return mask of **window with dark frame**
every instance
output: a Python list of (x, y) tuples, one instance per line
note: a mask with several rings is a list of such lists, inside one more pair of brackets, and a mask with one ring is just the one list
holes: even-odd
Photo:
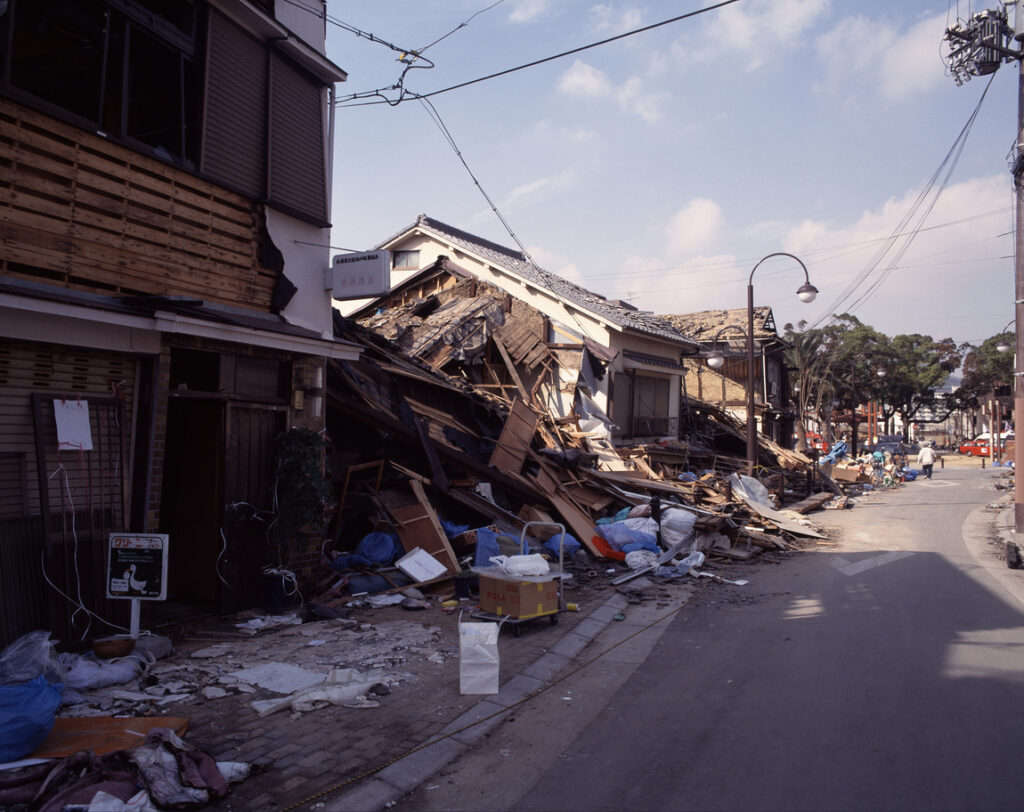
[[(0, 93), (137, 149), (144, 146), (156, 157), (205, 176), (248, 197), (269, 203), (298, 218), (327, 227), (323, 84), (269, 43), (255, 38), (198, 0), (8, 0), (0, 3)], [(212, 49), (208, 75), (203, 75), (208, 34)]]
[(407, 250), (405, 251), (394, 251), (392, 254), (392, 265), (393, 269), (418, 269), (420, 265), (420, 252), (417, 250)]

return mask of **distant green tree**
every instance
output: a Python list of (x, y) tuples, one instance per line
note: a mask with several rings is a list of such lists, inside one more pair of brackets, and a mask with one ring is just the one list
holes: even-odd
[(810, 414), (820, 417), (825, 396), (831, 402), (831, 392), (827, 385), (829, 381), (824, 374), (826, 359), (823, 350), (823, 337), (821, 331), (816, 329), (805, 329), (806, 322), (799, 322), (795, 327), (791, 323), (784, 325), (783, 337), (788, 346), (784, 358), (787, 367), (794, 371), (793, 385), (798, 413), (796, 424), (797, 441), (796, 449), (803, 452), (808, 448), (805, 418)]
[[(1013, 333), (1001, 333), (985, 340), (977, 347), (967, 344), (960, 349), (965, 353), (963, 364), (963, 378), (958, 393), (962, 402), (988, 396), (996, 387), (1009, 385), (1013, 383), (1015, 338)], [(1010, 351), (1000, 353), (996, 348), (1003, 341), (1011, 347)]]
[(876, 395), (883, 405), (883, 418), (887, 420), (897, 413), (906, 427), (915, 420), (922, 409), (929, 409), (939, 413), (932, 419), (940, 421), (948, 417), (951, 402), (936, 392), (959, 366), (962, 358), (959, 348), (950, 338), (935, 340), (929, 336), (917, 334), (895, 336), (890, 343), (886, 360), (886, 376), (877, 383)]
[[(882, 419), (888, 420), (898, 413), (906, 426), (924, 407), (939, 408), (946, 402), (936, 397), (935, 391), (961, 363), (961, 351), (951, 339), (944, 338), (937, 341), (929, 336), (919, 334), (888, 336), (863, 323), (850, 313), (836, 316), (832, 323), (818, 330), (821, 340), (819, 351), (821, 375), (829, 381), (836, 400), (851, 416), (851, 452), (857, 454), (857, 408), (868, 401), (878, 401), (882, 406)], [(824, 383), (819, 381), (819, 390), (824, 391)]]

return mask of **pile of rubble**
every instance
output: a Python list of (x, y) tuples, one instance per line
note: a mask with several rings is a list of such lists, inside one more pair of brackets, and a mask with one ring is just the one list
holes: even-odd
[[(339, 566), (320, 583), (319, 605), (336, 606), (356, 592), (398, 592), (409, 584), (450, 590), (457, 575), (489, 563), (479, 547), (485, 537), (488, 553), (541, 553), (555, 559), (562, 531), (568, 558), (580, 546), (579, 570), (599, 562), (621, 567), (621, 551), (601, 528), (670, 509), (688, 512), (696, 523), (693, 538), (676, 554), (702, 551), (709, 559), (748, 560), (767, 550), (792, 550), (795, 539), (821, 537), (801, 516), (814, 508), (842, 506), (843, 490), (807, 457), (759, 437), (759, 481), (744, 477), (745, 428), (721, 409), (691, 400), (686, 408), (686, 440), (621, 448), (611, 446), (608, 428), (597, 419), (551, 409), (551, 370), (559, 366), (551, 349), (522, 324), (480, 298), (429, 308), (420, 301), (369, 321), (385, 335), (336, 315), (336, 335), (365, 347), (358, 362), (331, 361), (328, 371), (328, 432), (344, 439), (345, 454), (334, 455), (339, 505), (330, 536), (329, 566), (335, 553), (352, 567)], [(392, 565), (396, 557), (424, 550), (439, 565), (434, 578), (418, 579)], [(395, 539), (395, 554), (383, 562), (359, 556), (361, 541), (381, 532)], [(657, 556), (666, 553), (656, 515), (646, 534), (655, 539)], [(543, 532), (522, 532), (527, 523), (541, 524)]]

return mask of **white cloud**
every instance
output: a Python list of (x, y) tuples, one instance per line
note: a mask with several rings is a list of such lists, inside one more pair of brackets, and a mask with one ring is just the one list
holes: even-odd
[(713, 242), (720, 234), (724, 221), (720, 206), (712, 200), (697, 197), (681, 209), (671, 218), (665, 229), (667, 251), (670, 256), (681, 256), (701, 250)]
[(673, 45), (673, 51), (686, 61), (707, 61), (724, 57), (732, 59), (739, 57), (747, 59), (747, 69), (753, 71), (767, 63), (774, 52), (793, 48), (805, 43), (806, 33), (829, 7), (829, 0), (748, 0), (744, 3), (732, 5), (706, 15), (706, 19), (697, 36), (689, 36)]
[[(938, 336), (953, 335), (964, 341), (974, 335), (958, 331), (966, 313), (997, 320), (1005, 310), (1002, 323), (1012, 316), (1013, 264), (1007, 255), (1012, 252), (1011, 195), (1006, 178), (998, 175), (964, 181), (946, 188), (908, 248), (907, 237), (900, 237), (876, 264), (877, 256), (911, 209), (919, 193), (915, 190), (863, 213), (856, 221), (846, 224), (807, 220), (789, 229), (782, 243), (807, 263), (813, 282), (823, 291), (814, 306), (819, 313), (849, 311), (889, 335), (918, 332)], [(856, 285), (856, 293), (840, 302), (840, 295), (851, 285)], [(981, 337), (996, 333), (998, 324)], [(914, 230), (917, 220), (903, 230)], [(858, 284), (858, 275), (867, 277)], [(868, 291), (877, 282), (877, 290)]]
[(590, 98), (605, 97), (615, 100), (622, 110), (639, 116), (649, 123), (656, 122), (662, 118), (661, 103), (668, 94), (646, 92), (640, 79), (634, 76), (617, 87), (604, 72), (580, 60), (575, 60), (572, 66), (563, 73), (558, 84), (558, 89), (565, 94)]
[(518, 0), (508, 18), (513, 22), (522, 23), (531, 21), (542, 15), (547, 9), (549, 5), (549, 0)]
[(590, 97), (607, 95), (611, 93), (612, 86), (606, 74), (598, 69), (591, 66), (579, 60), (575, 60), (572, 66), (564, 72), (559, 81), (558, 89), (570, 95), (577, 95)]
[(614, 3), (594, 5), (589, 11), (594, 30), (612, 35), (623, 33), (642, 26), (644, 18), (643, 10), (635, 7), (618, 8)]
[[(918, 196), (917, 189), (885, 201), (849, 222), (814, 220), (786, 224), (779, 221), (730, 226), (731, 232), (761, 235), (752, 241), (760, 251), (767, 243), (798, 256), (807, 265), (811, 281), (822, 291), (812, 305), (802, 305), (793, 293), (802, 279), (801, 270), (785, 260), (772, 260), (759, 267), (755, 283), (755, 302), (773, 306), (778, 324), (804, 319), (812, 323), (834, 312), (851, 311), (864, 322), (889, 335), (911, 333), (978, 341), (996, 333), (1013, 315), (1012, 208), (1012, 192), (1004, 175), (970, 179), (947, 187), (902, 257), (895, 252), (906, 244), (901, 238), (860, 284), (857, 279), (873, 267), (875, 256), (897, 229)], [(724, 217), (716, 202), (696, 198), (669, 219), (663, 228), (664, 245), (652, 244), (650, 253), (631, 256), (622, 262), (614, 283), (614, 295), (629, 299), (637, 306), (660, 314), (692, 312), (706, 309), (745, 307), (745, 285), (761, 254), (715, 253), (724, 230)], [(838, 299), (848, 287), (855, 287), (854, 294), (841, 303)], [(854, 307), (855, 302), (878, 281), (877, 289)], [(732, 252), (750, 250), (746, 240), (742, 246), (729, 245)]]
[(529, 251), (535, 262), (542, 268), (567, 280), (585, 287), (583, 275), (578, 266), (563, 255), (540, 246), (530, 246)]
[(844, 18), (831, 30), (817, 38), (815, 47), (825, 66), (825, 77), (814, 89), (827, 93), (836, 93), (863, 83), (865, 79), (887, 100), (898, 101), (947, 81), (937, 54), (947, 20), (944, 14), (920, 20), (903, 31), (883, 22), (860, 16)]
[(575, 185), (577, 180), (576, 173), (570, 168), (556, 175), (535, 179), (513, 189), (499, 207), (503, 209), (519, 209), (532, 205), (569, 190)]

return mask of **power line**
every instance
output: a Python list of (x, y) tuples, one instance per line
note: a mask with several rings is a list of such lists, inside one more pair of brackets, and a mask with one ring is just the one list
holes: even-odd
[[(751, 257), (718, 262), (687, 263), (635, 271), (614, 270), (597, 274), (587, 274), (588, 279), (635, 277), (654, 274), (680, 272), (685, 273), (718, 270), (741, 270), (746, 269), (760, 257)], [(816, 256), (831, 254), (818, 260), (818, 264), (834, 261), (864, 248), (891, 239), (892, 235), (867, 240), (836, 244), (824, 247), (800, 249), (801, 256)], [(1011, 210), (1007, 208), (1002, 208), (918, 229), (917, 234), (951, 227), (997, 215), (1005, 214)], [(946, 253), (1008, 235), (1013, 232), (1005, 232), (994, 236), (965, 244), (941, 253)], [(906, 236), (910, 231), (897, 234), (895, 236)]]
[[(424, 94), (416, 94), (402, 88), (398, 99), (393, 101), (384, 97), (381, 91), (370, 91), (365, 93), (355, 94), (340, 98), (335, 101), (336, 106), (341, 107), (362, 105), (350, 105), (346, 102), (381, 95), (380, 101), (370, 102), (375, 104), (386, 103), (393, 106), (408, 98), (425, 99), (486, 81), (553, 61), (661, 27), (716, 10), (740, 1), (741, 0), (723, 0), (713, 5), (639, 28), (592, 43), (481, 77)], [(399, 89), (397, 84), (390, 89)]]
[[(947, 186), (992, 82), (991, 77), (976, 106), (940, 165), (924, 187), (911, 207), (898, 224), (895, 231), (885, 241), (867, 265), (827, 308), (824, 315), (808, 326), (813, 328), (843, 309), (845, 304), (879, 267), (901, 236), (905, 236), (903, 244), (896, 250), (889, 263), (863, 293), (849, 306), (845, 307), (846, 312), (852, 312), (874, 294), (896, 267), (899, 261), (909, 248), (917, 234), (923, 231), (922, 225), (934, 207), (942, 192)], [(946, 173), (938, 190), (918, 220), (918, 225), (905, 234), (908, 226), (926, 202), (931, 191), (945, 168)]]
[(476, 17), (494, 8), (506, 0), (497, 0), (486, 7), (477, 11), (450, 31), (427, 45), (419, 49), (417, 53), (421, 55), (427, 50), (463, 28), (468, 26), (471, 21)]

